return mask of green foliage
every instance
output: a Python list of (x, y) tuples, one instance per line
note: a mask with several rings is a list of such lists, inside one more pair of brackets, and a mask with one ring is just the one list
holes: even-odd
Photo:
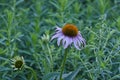
[[(86, 41), (86, 46), (80, 51), (76, 50), (74, 47), (70, 49), (68, 54), (63, 76), (64, 80), (120, 80), (120, 7), (119, 0), (0, 0), (0, 57), (0, 80), (59, 80), (61, 64), (64, 55), (64, 51), (62, 46), (58, 47), (55, 40), (53, 41), (49, 41), (54, 32), (54, 28), (57, 26), (62, 27), (66, 23), (71, 23), (76, 25), (85, 39)], [(15, 56), (23, 56), (25, 60), (27, 66), (22, 70), (18, 71), (14, 71), (11, 66), (11, 59)]]

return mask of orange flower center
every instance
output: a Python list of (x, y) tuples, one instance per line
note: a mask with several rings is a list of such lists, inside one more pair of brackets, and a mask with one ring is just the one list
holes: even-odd
[(73, 37), (77, 36), (78, 32), (78, 29), (75, 25), (71, 24), (66, 24), (62, 29), (63, 34), (70, 37)]

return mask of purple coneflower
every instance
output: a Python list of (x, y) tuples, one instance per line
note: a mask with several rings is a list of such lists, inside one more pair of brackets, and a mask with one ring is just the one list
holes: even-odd
[(85, 45), (85, 40), (82, 36), (80, 32), (79, 30), (78, 32), (78, 29), (75, 25), (71, 24), (67, 24), (62, 27), (64, 28), (61, 28), (57, 27), (56, 30), (55, 34), (52, 36), (51, 40), (55, 39), (56, 37), (57, 39), (57, 44), (59, 47), (61, 40), (64, 48), (65, 49), (70, 45), (73, 43), (76, 49), (77, 48), (79, 50), (82, 48), (80, 47)]

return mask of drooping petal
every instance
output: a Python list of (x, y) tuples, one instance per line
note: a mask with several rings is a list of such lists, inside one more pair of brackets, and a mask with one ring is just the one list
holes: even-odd
[(75, 37), (77, 38), (77, 42), (79, 47), (81, 48), (82, 43), (81, 42), (79, 39), (79, 36)]
[(83, 47), (86, 43), (85, 42), (85, 39), (79, 36), (78, 37), (78, 38), (81, 43), (82, 45), (83, 43)]
[(86, 44), (84, 37), (83, 39), (82, 43), (83, 41), (83, 46), (87, 45)]
[(81, 45), (81, 41), (79, 40), (79, 36), (76, 36), (75, 38), (77, 41), (78, 46), (80, 46)]
[(78, 34), (81, 38), (82, 36), (80, 32), (79, 30)]
[(63, 40), (62, 39), (62, 43), (64, 48), (65, 49), (68, 44), (67, 40), (67, 36), (65, 36)]
[(59, 46), (61, 41), (61, 40), (66, 36), (62, 35), (58, 38), (57, 43), (58, 47)]
[(85, 42), (85, 40), (80, 33), (78, 35), (80, 40)]
[(61, 33), (63, 31), (56, 31), (55, 34)]
[(62, 28), (56, 27), (56, 32), (54, 33), (58, 33), (62, 32)]
[[(66, 42), (65, 38), (62, 40), (62, 45), (65, 46)], [(66, 36), (65, 36), (66, 37)]]
[(71, 40), (71, 38), (69, 37), (65, 37), (66, 44), (65, 42), (64, 49), (65, 49), (72, 43)]
[(69, 37), (69, 45), (71, 45), (73, 41), (73, 38), (71, 37)]
[(62, 33), (58, 33), (54, 35), (53, 35), (51, 39), (51, 41), (56, 38), (62, 35)]
[(57, 32), (58, 31), (61, 31), (62, 29), (63, 28), (56, 27)]
[(80, 50), (79, 46), (78, 45), (78, 40), (75, 38), (73, 38), (73, 41), (75, 42), (73, 42), (76, 49)]

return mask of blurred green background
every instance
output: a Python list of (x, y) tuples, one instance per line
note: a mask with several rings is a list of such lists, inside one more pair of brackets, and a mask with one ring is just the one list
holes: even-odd
[[(81, 32), (81, 33), (86, 40), (86, 45), (80, 52), (74, 48), (70, 49), (65, 67), (64, 76), (64, 80), (120, 80), (120, 0), (0, 0), (0, 80), (35, 80), (34, 76), (37, 76), (37, 80), (56, 80), (59, 76), (60, 67), (64, 54), (64, 50), (62, 46), (58, 47), (55, 40), (52, 42), (49, 41), (54, 32), (56, 26), (62, 27), (66, 23), (71, 23), (76, 25)], [(14, 56), (23, 56), (25, 60), (26, 65), (32, 69), (26, 69), (15, 71), (11, 68), (11, 60)]]

